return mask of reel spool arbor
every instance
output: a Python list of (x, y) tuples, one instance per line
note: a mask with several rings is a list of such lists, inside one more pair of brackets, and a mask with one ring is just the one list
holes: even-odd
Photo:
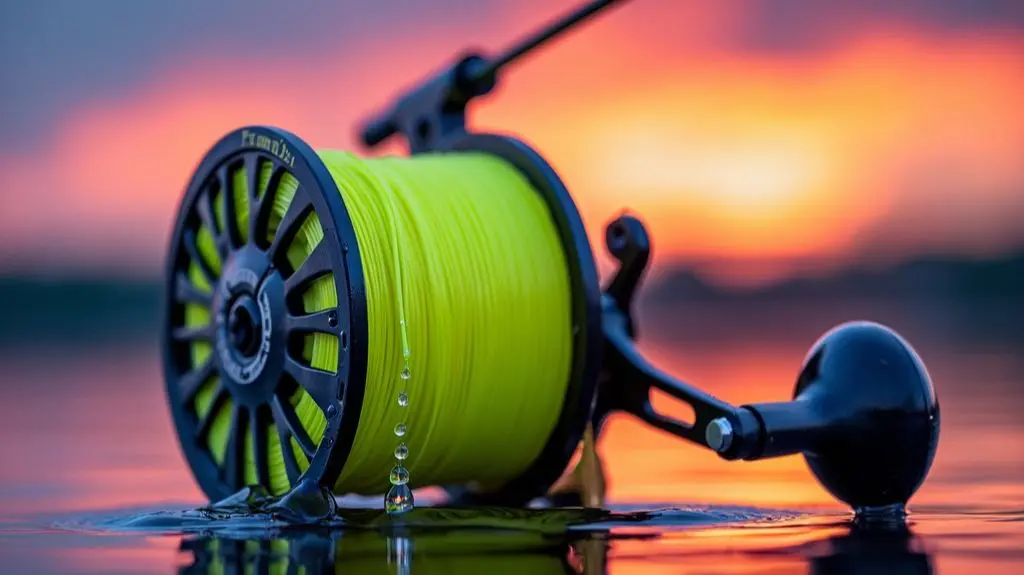
[[(305, 471), (283, 450), (289, 483), (333, 486), (353, 444), (366, 382), (367, 324), (365, 293), (359, 249), (345, 205), (329, 173), (309, 146), (288, 132), (256, 126), (233, 133), (214, 146), (196, 170), (179, 211), (170, 251), (163, 351), (168, 396), (182, 448), (203, 490), (212, 499), (222, 499), (246, 485), (242, 465), (250, 453), (261, 486), (269, 482), (267, 438), (250, 431), (270, 424), (282, 446), (297, 443), (310, 464)], [(876, 324), (856, 323), (838, 327), (816, 342), (798, 379), (794, 401), (734, 407), (658, 370), (635, 349), (631, 303), (649, 260), (650, 242), (642, 223), (633, 217), (619, 218), (606, 229), (606, 247), (621, 264), (616, 276), (602, 289), (582, 222), (567, 188), (540, 155), (519, 140), (503, 135), (468, 133), (465, 108), (475, 98), (492, 91), (503, 66), (615, 2), (609, 0), (590, 3), (495, 58), (471, 53), (399, 98), (389, 109), (365, 124), (361, 140), (371, 148), (396, 135), (406, 139), (411, 153), (470, 150), (496, 155), (520, 170), (544, 199), (556, 225), (569, 267), (574, 334), (571, 376), (559, 421), (535, 463), (496, 491), (482, 493), (462, 484), (446, 488), (457, 503), (519, 506), (545, 494), (565, 470), (588, 425), (598, 431), (611, 411), (625, 411), (657, 428), (717, 452), (724, 458), (753, 460), (804, 452), (814, 474), (834, 496), (859, 510), (903, 506), (927, 475), (938, 439), (940, 409), (927, 373), (913, 349), (894, 332)], [(230, 404), (230, 432), (222, 465), (203, 446), (215, 408), (202, 414), (189, 407), (201, 386), (216, 374), (222, 379), (212, 398), (213, 406)], [(315, 331), (339, 338), (339, 365), (336, 373), (313, 368), (293, 359), (294, 338)], [(318, 445), (300, 429), (288, 397), (298, 386), (310, 394), (326, 415), (327, 427)], [(293, 302), (301, 286), (332, 273), (339, 305), (313, 313), (299, 313)], [(312, 214), (319, 220), (325, 237), (303, 262), (290, 263), (281, 248), (294, 237), (299, 223)], [(205, 281), (216, 287), (212, 295), (202, 292), (188, 274), (188, 262), (201, 262), (197, 227), (209, 229), (224, 269), (201, 268)], [(661, 390), (693, 406), (697, 420), (690, 425), (655, 412), (649, 398), (651, 389)], [(285, 215), (270, 230), (270, 204), (286, 174), (299, 184)], [(188, 304), (206, 305), (214, 319), (207, 328), (189, 328), (182, 320)], [(242, 222), (233, 211), (237, 177), (247, 180), (249, 214)], [(214, 352), (198, 365), (191, 364), (190, 344), (198, 340), (210, 343)], [(263, 170), (270, 170), (266, 186), (260, 185)]]

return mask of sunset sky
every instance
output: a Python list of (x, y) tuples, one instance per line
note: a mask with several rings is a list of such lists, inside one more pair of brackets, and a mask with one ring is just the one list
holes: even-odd
[[(599, 248), (603, 225), (625, 208), (644, 218), (654, 236), (657, 263), (686, 262), (721, 281), (759, 281), (867, 262), (891, 262), (931, 253), (995, 255), (1024, 247), (1024, 3), (1014, 0), (908, 0), (812, 3), (795, 0), (631, 0), (508, 72), (497, 92), (471, 110), (473, 127), (515, 133), (536, 146), (564, 177)], [(382, 106), (394, 93), (468, 46), (497, 51), (523, 32), (576, 5), (575, 1), (391, 0), (286, 3), (194, 0), (166, 3), (102, 0), (75, 3), (69, 0), (0, 3), (0, 272), (72, 270), (151, 276), (158, 275), (177, 203), (192, 168), (209, 146), (225, 132), (248, 123), (285, 127), (320, 148), (354, 148), (357, 120)]]

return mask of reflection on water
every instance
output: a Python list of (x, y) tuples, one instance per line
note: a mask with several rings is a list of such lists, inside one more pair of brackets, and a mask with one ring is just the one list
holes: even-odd
[[(661, 533), (657, 539), (615, 530), (600, 534), (591, 533), (559, 536), (525, 532), (515, 534), (481, 531), (458, 532), (392, 533), (387, 535), (363, 531), (319, 535), (307, 533), (261, 539), (216, 537), (185, 538), (180, 546), (184, 554), (181, 574), (294, 572), (298, 567), (314, 573), (530, 573), (535, 575), (657, 572), (670, 565), (702, 573), (804, 572), (814, 574), (857, 574), (890, 573), (896, 575), (932, 574), (937, 570), (934, 555), (923, 539), (904, 525), (854, 525), (834, 519), (805, 520), (752, 527)], [(726, 548), (720, 538), (730, 539)]]
[[(37, 573), (290, 573), (294, 572), (397, 573), (407, 564), (413, 572), (480, 573), (765, 573), (1018, 573), (1024, 557), (1024, 421), (1022, 411), (1024, 360), (1020, 340), (959, 340), (951, 332), (911, 324), (893, 325), (908, 337), (927, 364), (943, 406), (943, 428), (932, 473), (912, 503), (910, 529), (881, 531), (850, 526), (843, 511), (816, 482), (799, 456), (764, 462), (731, 462), (644, 427), (625, 416), (612, 417), (599, 443), (607, 472), (609, 502), (626, 511), (684, 507), (692, 520), (654, 515), (636, 524), (616, 524), (598, 532), (568, 530), (535, 539), (536, 533), (487, 530), (430, 533), (373, 529), (297, 533), (282, 527), (241, 534), (211, 529), (186, 530), (177, 525), (132, 529), (105, 524), (99, 537), (97, 518), (151, 517), (155, 510), (187, 509), (206, 505), (178, 451), (166, 408), (155, 346), (128, 342), (101, 347), (0, 349), (0, 539), (4, 570)], [(661, 367), (734, 403), (787, 399), (804, 353), (823, 328), (810, 319), (774, 332), (733, 329), (729, 338), (713, 331), (698, 339), (659, 325), (656, 318), (642, 318), (642, 347)], [(724, 505), (803, 511), (811, 514), (775, 516), (768, 522), (749, 515), (739, 522), (713, 515)], [(825, 310), (819, 323), (834, 323)]]
[[(452, 550), (446, 550), (444, 538), (422, 537), (414, 541), (403, 537), (384, 538), (357, 533), (352, 535), (333, 539), (308, 536), (291, 539), (254, 540), (196, 539), (183, 541), (183, 549), (193, 555), (192, 563), (182, 568), (179, 573), (193, 575), (238, 572), (286, 573), (290, 569), (303, 569), (309, 573), (475, 573), (557, 575), (577, 572), (569, 562), (566, 546), (552, 543), (546, 548), (535, 549), (530, 553), (512, 551), (506, 552), (488, 545), (487, 537), (465, 539), (466, 546), (458, 545)], [(473, 550), (473, 545), (479, 545), (482, 550), (478, 552)]]

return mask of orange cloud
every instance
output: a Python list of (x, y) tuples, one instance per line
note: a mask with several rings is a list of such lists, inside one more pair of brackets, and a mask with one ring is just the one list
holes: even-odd
[[(1015, 100), (1024, 90), (1024, 53), (1018, 40), (972, 38), (943, 44), (882, 29), (835, 53), (812, 58), (754, 57), (728, 53), (703, 55), (690, 61), (663, 58), (633, 43), (635, 69), (624, 63), (582, 78), (559, 79), (555, 73), (536, 72), (533, 86), (517, 86), (519, 99), (510, 94), (494, 108), (493, 126), (513, 120), (553, 159), (570, 181), (594, 230), (622, 206), (639, 211), (651, 226), (660, 255), (674, 259), (794, 260), (856, 254), (860, 240), (880, 222), (890, 221), (887, 248), (902, 255), (913, 249), (955, 249), (970, 240), (976, 254), (1024, 241), (1022, 229), (1003, 214), (1022, 214), (1024, 193), (1024, 112)], [(564, 110), (557, 125), (531, 118), (526, 95), (544, 87)], [(956, 225), (930, 205), (970, 205)], [(586, 84), (586, 97), (571, 85)], [(998, 241), (974, 241), (978, 235)]]
[[(888, 252), (897, 254), (967, 245), (987, 252), (1024, 241), (1024, 233), (1004, 215), (1019, 207), (1024, 186), (1024, 112), (1017, 101), (1024, 90), (1024, 53), (1020, 39), (977, 36), (942, 42), (898, 29), (879, 29), (830, 53), (798, 56), (758, 56), (721, 49), (714, 39), (732, 24), (729, 11), (713, 12), (674, 31), (647, 21), (648, 34), (635, 18), (605, 19), (509, 74), (499, 92), (473, 110), (474, 126), (520, 133), (543, 152), (570, 186), (597, 244), (604, 223), (625, 207), (639, 213), (651, 227), (658, 258), (696, 262), (762, 262), (755, 274), (766, 277), (806, 259), (846, 261), (881, 236)], [(301, 61), (184, 61), (157, 81), (119, 99), (75, 111), (49, 147), (29, 156), (0, 158), (0, 261), (27, 258), (156, 271), (182, 188), (201, 154), (223, 133), (243, 124), (270, 123), (290, 129), (317, 146), (352, 147), (355, 121), (384, 103), (381, 97), (433, 67), (448, 49), (450, 31), (431, 27), (425, 49), (411, 49), (420, 38), (380, 41), (364, 54), (318, 54)], [(970, 206), (968, 221), (953, 219), (949, 210), (915, 209), (919, 205)], [(508, 18), (521, 28), (538, 21), (510, 8)], [(726, 269), (726, 276), (741, 276), (754, 268)]]

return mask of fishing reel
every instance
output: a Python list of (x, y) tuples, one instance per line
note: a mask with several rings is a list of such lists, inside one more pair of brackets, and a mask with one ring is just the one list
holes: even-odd
[[(615, 2), (599, 1), (584, 6), (495, 58), (473, 53), (399, 98), (388, 111), (366, 123), (360, 137), (370, 149), (396, 134), (407, 140), (411, 154), (471, 146), (506, 158), (520, 168), (542, 192), (560, 229), (573, 272), (574, 325), (578, 326), (573, 383), (579, 388), (575, 397), (594, 398), (589, 425), (596, 436), (611, 412), (626, 412), (653, 427), (713, 451), (728, 460), (757, 460), (802, 453), (815, 477), (832, 495), (861, 513), (902, 508), (924, 480), (933, 460), (939, 436), (939, 404), (926, 368), (910, 344), (886, 326), (870, 322), (850, 322), (831, 329), (812, 346), (797, 377), (792, 401), (734, 406), (659, 370), (636, 349), (632, 304), (650, 259), (650, 238), (640, 219), (623, 215), (606, 226), (605, 245), (620, 267), (604, 288), (599, 288), (588, 241), (572, 200), (548, 164), (527, 146), (509, 137), (466, 133), (465, 110), (470, 101), (495, 88), (498, 69)], [(696, 420), (687, 423), (658, 412), (650, 400), (652, 390), (663, 392), (692, 407)], [(574, 427), (570, 443), (549, 444), (551, 459), (565, 461), (568, 449), (575, 449), (583, 427), (568, 413), (560, 425)], [(504, 501), (509, 492), (500, 492), (497, 499), (460, 490), (456, 493), (472, 502), (491, 503)], [(551, 478), (541, 462), (536, 477)]]
[[(188, 183), (170, 240), (162, 349), (168, 401), (182, 450), (201, 488), (212, 501), (223, 500), (249, 485), (261, 485), (300, 507), (323, 503), (323, 492), (336, 485), (353, 451), (368, 383), (369, 331), (367, 288), (361, 250), (346, 200), (324, 162), (306, 142), (282, 129), (254, 126), (228, 133), (207, 152)], [(370, 149), (397, 135), (407, 141), (410, 154), (471, 152), (496, 157), (520, 173), (545, 203), (567, 265), (571, 340), (568, 377), (557, 418), (538, 453), (515, 475), (485, 489), (464, 476), (465, 484), (444, 487), (456, 504), (519, 506), (550, 495), (580, 446), (592, 444), (608, 415), (618, 410), (730, 459), (760, 459), (804, 452), (812, 470), (833, 495), (859, 510), (902, 506), (922, 482), (933, 457), (939, 432), (939, 407), (927, 372), (910, 346), (891, 330), (872, 323), (846, 324), (825, 335), (813, 348), (798, 379), (794, 401), (734, 407), (656, 369), (636, 349), (632, 302), (650, 258), (650, 240), (640, 220), (627, 215), (606, 229), (606, 247), (621, 266), (611, 281), (601, 287), (588, 235), (569, 191), (549, 164), (531, 147), (512, 136), (469, 132), (466, 127), (466, 108), (472, 100), (493, 90), (503, 67), (616, 2), (605, 0), (585, 5), (494, 58), (470, 53), (397, 99), (390, 108), (365, 124), (360, 139)], [(656, 412), (649, 400), (654, 388), (693, 406), (697, 419), (689, 424)], [(309, 337), (333, 341), (333, 365), (319, 367), (301, 357)], [(307, 309), (301, 302), (314, 282), (327, 282), (335, 296), (323, 308)], [(299, 402), (314, 406), (319, 427), (312, 434), (297, 414)], [(318, 237), (302, 231), (307, 222), (317, 222)]]

